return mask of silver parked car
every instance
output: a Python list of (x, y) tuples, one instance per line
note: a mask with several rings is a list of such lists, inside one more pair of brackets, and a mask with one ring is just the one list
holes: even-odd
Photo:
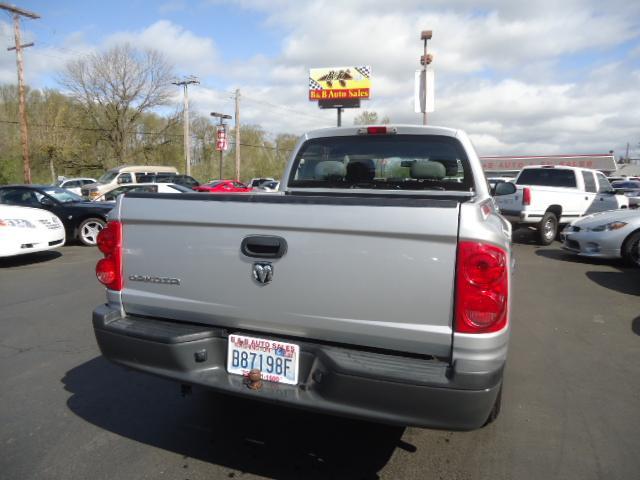
[(583, 256), (614, 259), (623, 258), (630, 264), (640, 266), (639, 246), (640, 242), (640, 210), (619, 209), (602, 212), (586, 216), (573, 222), (565, 228), (561, 235), (561, 239), (564, 249)]

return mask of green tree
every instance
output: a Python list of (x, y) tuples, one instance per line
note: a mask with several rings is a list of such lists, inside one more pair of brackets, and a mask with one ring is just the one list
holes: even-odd
[[(255, 125), (240, 125), (241, 179), (246, 181), (251, 178), (261, 176), (272, 176), (273, 172), (277, 171), (277, 166), (278, 162), (276, 152), (276, 148), (274, 144), (268, 140), (266, 132), (261, 126)], [(226, 178), (232, 178), (235, 174), (235, 132), (231, 128), (229, 143), (230, 147), (224, 158), (223, 175)]]
[(35, 90), (30, 100), (30, 111), (34, 126), (31, 130), (30, 141), (33, 147), (32, 151), (34, 168), (42, 170), (48, 169), (50, 176), (51, 182), (55, 182), (60, 168), (82, 169), (85, 165), (82, 156), (85, 145), (82, 133), (73, 130), (70, 126), (82, 124), (84, 117), (81, 110), (66, 96), (55, 90), (46, 89), (41, 92)]
[[(26, 96), (33, 182), (47, 183), (59, 176), (98, 176), (117, 162), (112, 142), (105, 135), (104, 129), (95, 125), (86, 107), (74, 97), (54, 89), (28, 90)], [(182, 112), (178, 111), (162, 115), (150, 111), (142, 112), (132, 120), (126, 134), (126, 161), (132, 164), (153, 165), (170, 165), (184, 171)], [(241, 125), (241, 181), (256, 177), (268, 177), (281, 178), (285, 166), (298, 140), (298, 136), (285, 133), (274, 135), (268, 134), (261, 125)], [(0, 85), (0, 183), (17, 183), (22, 181), (22, 158), (18, 125), (17, 88), (12, 85)], [(203, 181), (219, 178), (219, 156), (215, 148), (216, 129), (210, 118), (195, 114), (191, 118), (192, 174)], [(230, 148), (223, 156), (223, 178), (233, 178), (235, 161), (234, 128), (230, 126)], [(92, 107), (96, 111), (102, 108), (99, 104)]]
[(389, 124), (390, 120), (388, 116), (383, 117), (383, 119), (379, 120), (378, 112), (364, 110), (354, 118), (354, 125), (370, 125)]

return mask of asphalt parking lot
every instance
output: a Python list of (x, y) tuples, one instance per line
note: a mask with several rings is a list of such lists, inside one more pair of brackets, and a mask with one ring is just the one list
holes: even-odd
[(275, 478), (492, 479), (631, 479), (640, 477), (640, 269), (629, 269), (621, 263), (582, 260), (561, 251), (557, 242), (548, 248), (533, 245), (528, 231), (515, 233), (516, 266), (513, 294), (512, 335), (501, 416), (494, 424), (474, 432), (449, 432), (385, 426), (290, 410), (223, 397), (201, 390), (183, 399), (176, 384), (111, 365), (98, 354), (89, 318), (93, 307), (103, 301), (103, 293), (92, 270), (99, 255), (96, 249), (72, 246), (55, 251), (0, 262), (0, 476), (4, 479), (181, 479)]

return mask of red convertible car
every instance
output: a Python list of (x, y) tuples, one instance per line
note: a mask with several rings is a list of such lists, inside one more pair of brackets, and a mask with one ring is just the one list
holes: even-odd
[(231, 180), (216, 180), (193, 188), (193, 190), (201, 192), (222, 193), (251, 192), (252, 188), (247, 186), (244, 184), (237, 181)]

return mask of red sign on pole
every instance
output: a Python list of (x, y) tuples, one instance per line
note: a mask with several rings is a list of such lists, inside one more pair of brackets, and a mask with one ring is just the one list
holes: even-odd
[(226, 126), (218, 126), (216, 134), (217, 141), (216, 142), (216, 151), (226, 151), (228, 148), (228, 142), (227, 135)]

